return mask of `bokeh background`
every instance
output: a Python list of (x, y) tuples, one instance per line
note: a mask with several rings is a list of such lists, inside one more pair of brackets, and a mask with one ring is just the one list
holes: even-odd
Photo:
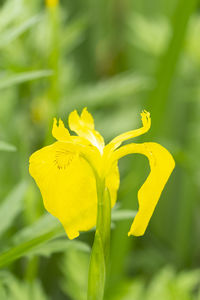
[(54, 116), (62, 118), (67, 126), (67, 114), (75, 108), (79, 111), (86, 106), (95, 118), (96, 127), (108, 141), (118, 134), (141, 126), (140, 113), (144, 108), (152, 113), (152, 127), (148, 134), (138, 138), (136, 142), (153, 141), (158, 142), (167, 148), (175, 157), (176, 167), (160, 199), (145, 236), (140, 238), (128, 238), (127, 233), (131, 224), (134, 212), (137, 208), (137, 192), (147, 176), (149, 171), (148, 162), (143, 156), (137, 155), (124, 158), (120, 163), (121, 182), (117, 205), (113, 212), (111, 256), (110, 273), (106, 289), (105, 300), (187, 300), (200, 299), (200, 162), (200, 6), (197, 0), (140, 1), (132, 0), (61, 0), (57, 6), (50, 8), (41, 0), (0, 0), (0, 7), (0, 225), (0, 300), (60, 300), (64, 299), (79, 300), (86, 300), (88, 262), (94, 231), (84, 233), (74, 241), (69, 241), (58, 221), (44, 211), (41, 196), (34, 182), (28, 173), (28, 159), (32, 152), (54, 141), (51, 135), (52, 120)]

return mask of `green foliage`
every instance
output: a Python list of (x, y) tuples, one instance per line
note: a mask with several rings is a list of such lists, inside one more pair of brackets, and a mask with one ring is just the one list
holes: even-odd
[(137, 279), (132, 282), (122, 282), (112, 294), (112, 295), (105, 298), (106, 300), (119, 299), (126, 300), (130, 299), (145, 300), (161, 299), (166, 300), (177, 300), (181, 299), (186, 300), (191, 300), (198, 299), (199, 291), (199, 279), (200, 271), (198, 270), (176, 273), (173, 268), (168, 266), (162, 270), (147, 283), (141, 278)]
[(39, 71), (22, 72), (18, 74), (6, 74), (2, 76), (0, 85), (0, 89), (8, 88), (13, 85), (23, 83), (27, 81), (38, 79), (45, 77), (51, 76), (52, 75), (52, 71), (48, 70), (37, 70)]
[[(169, 41), (170, 35), (170, 26), (167, 20), (164, 16), (160, 17), (157, 16), (153, 18), (147, 18), (143, 15), (134, 13), (130, 18), (129, 23), (130, 28), (129, 37), (130, 41), (133, 45), (146, 52), (156, 57), (161, 55), (166, 49)], [(132, 38), (133, 36), (134, 34), (134, 38)]]
[(112, 221), (116, 221), (128, 219), (133, 219), (135, 216), (137, 212), (136, 211), (128, 210), (117, 209), (113, 209), (112, 214), (112, 218), (111, 216)]
[(3, 202), (0, 207), (0, 218), (2, 223), (1, 224), (0, 231), (0, 235), (2, 235), (5, 231), (9, 229), (9, 228), (12, 224), (14, 220), (17, 216), (21, 210), (23, 206), (22, 202), (26, 189), (26, 183), (22, 182), (15, 187)]
[(40, 283), (38, 281), (30, 282), (23, 282), (16, 278), (8, 272), (1, 272), (0, 275), (0, 279), (1, 283), (0, 288), (0, 296), (2, 300), (46, 300), (48, 299), (43, 290)]
[(61, 282), (61, 287), (65, 294), (70, 296), (72, 300), (86, 300), (87, 298), (88, 277), (89, 255), (90, 254), (86, 253), (80, 251), (76, 249), (71, 244), (71, 250), (66, 253), (62, 259), (60, 266), (61, 270), (63, 274), (63, 278)]
[(12, 151), (10, 152), (16, 151), (16, 147), (6, 142), (2, 141), (0, 141), (0, 151), (10, 151), (8, 152)]
[(14, 26), (13, 28), (9, 28), (8, 30), (4, 30), (4, 31), (0, 36), (0, 49), (6, 46), (10, 43), (17, 38), (27, 30), (36, 24), (40, 21), (40, 16), (35, 16), (27, 20), (18, 26)]
[(94, 85), (88, 86), (90, 87), (85, 86), (74, 91), (70, 97), (68, 105), (68, 109), (72, 109), (77, 108), (85, 106), (84, 105), (92, 107), (96, 107), (97, 105), (106, 107), (104, 106), (110, 105), (114, 103), (123, 101), (125, 97), (130, 96), (134, 94), (140, 92), (138, 91), (149, 89), (151, 86), (151, 81), (147, 77), (134, 73), (132, 74), (127, 73), (114, 76), (110, 79), (105, 80)]
[(152, 117), (152, 130), (141, 140), (160, 142), (172, 152), (176, 161), (176, 169), (159, 202), (146, 235), (142, 238), (128, 238), (127, 234), (138, 207), (137, 194), (149, 171), (146, 162), (139, 158), (128, 158), (120, 162), (121, 183), (116, 207), (112, 210), (111, 251), (111, 264), (104, 300), (150, 300), (154, 299), (171, 300), (200, 300), (199, 281), (199, 188), (200, 166), (199, 162), (200, 144), (199, 134), (200, 130), (199, 106), (200, 92), (199, 86), (200, 46), (200, 17), (196, 0), (159, 1), (153, 0), (150, 5), (145, 1), (118, 0), (114, 1), (62, 1), (58, 9), (52, 10), (46, 8), (43, 0), (5, 0), (0, 3), (0, 185), (0, 300), (34, 300), (57, 299), (86, 300), (89, 257), (94, 231), (83, 234), (76, 241), (69, 241), (61, 225), (56, 218), (44, 212), (41, 196), (35, 186), (28, 173), (28, 158), (32, 152), (52, 142), (51, 129), (53, 116), (61, 117), (66, 121), (67, 113), (74, 109), (80, 110), (86, 106), (95, 116), (96, 128), (104, 134), (106, 142), (119, 133), (140, 126), (140, 112), (144, 109), (150, 110)]

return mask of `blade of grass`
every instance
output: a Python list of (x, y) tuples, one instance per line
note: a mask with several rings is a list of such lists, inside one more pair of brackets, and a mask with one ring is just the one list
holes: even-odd
[(152, 135), (155, 134), (157, 129), (159, 129), (163, 122), (163, 116), (165, 113), (167, 102), (169, 106), (169, 92), (179, 60), (189, 20), (190, 17), (194, 11), (199, 0), (195, 0), (187, 1), (179, 0), (174, 13), (171, 21), (172, 31), (172, 37), (167, 50), (161, 60), (157, 71), (156, 78), (156, 85), (150, 97), (148, 105), (151, 108), (147, 108), (152, 114), (153, 123), (152, 126)]
[(0, 218), (1, 222), (0, 231), (0, 235), (1, 235), (12, 225), (13, 221), (22, 209), (22, 202), (26, 189), (27, 186), (25, 182), (21, 182), (23, 183), (18, 184), (3, 202), (0, 207)]
[(51, 231), (40, 236), (32, 239), (26, 242), (20, 244), (14, 247), (13, 247), (6, 251), (0, 254), (0, 268), (18, 259), (23, 256), (27, 256), (33, 249), (37, 248), (37, 246), (42, 244), (60, 235), (60, 227), (59, 229)]
[(2, 141), (0, 141), (0, 151), (2, 151), (15, 152), (16, 151), (16, 147), (6, 142)]
[(136, 216), (137, 211), (125, 209), (122, 209), (118, 210), (114, 210), (112, 211), (112, 215), (111, 217), (112, 221), (119, 221), (123, 220), (132, 219)]
[(9, 25), (18, 17), (22, 14), (24, 8), (21, 1), (13, 0), (9, 0), (11, 1), (6, 1), (4, 5), (1, 7), (0, 14), (0, 31), (2, 31)]
[[(11, 242), (15, 245), (11, 248), (1, 253), (0, 254), (0, 268), (1, 268), (10, 263), (24, 256), (34, 255), (40, 253), (47, 252), (45, 244), (49, 241), (63, 234), (64, 232), (63, 228), (59, 222), (54, 218), (49, 214), (43, 216), (34, 224), (23, 230), (14, 237)], [(118, 220), (131, 218), (132, 219), (135, 214), (135, 211), (123, 210), (117, 211), (113, 213), (113, 220), (117, 221)], [(79, 240), (76, 245), (77, 247), (81, 246)], [(57, 244), (52, 244), (55, 249), (57, 249)], [(75, 243), (70, 241), (71, 244)], [(55, 219), (55, 223), (53, 220)]]
[(41, 236), (41, 235), (49, 233), (49, 232), (57, 230), (58, 228), (62, 229), (62, 227), (58, 219), (47, 213), (42, 216), (36, 221), (32, 224), (22, 229), (14, 235), (11, 241), (12, 244), (14, 245), (18, 245)]
[(85, 86), (80, 88), (72, 94), (67, 96), (68, 102), (64, 99), (60, 106), (60, 110), (62, 111), (66, 109), (66, 102), (68, 110), (76, 109), (82, 106), (88, 106), (93, 107), (97, 105), (108, 105), (112, 103), (116, 103), (116, 98), (123, 102), (123, 98), (128, 96), (133, 95), (141, 91), (150, 89), (153, 83), (147, 76), (142, 75), (134, 73), (122, 73), (124, 74), (117, 75), (109, 79), (99, 82), (94, 85), (90, 86)]
[(72, 247), (77, 250), (89, 253), (91, 249), (90, 249), (89, 245), (84, 242), (77, 240), (72, 241), (67, 239), (65, 236), (64, 238), (54, 239), (45, 243), (39, 245), (35, 248), (29, 252), (29, 256), (33, 256), (38, 255), (42, 256), (49, 257), (54, 253), (64, 252)]
[(27, 30), (32, 27), (36, 24), (41, 20), (41, 15), (37, 15), (33, 17), (32, 17), (24, 22), (18, 26), (15, 26), (11, 29), (9, 29), (3, 32), (0, 36), (0, 48), (2, 48), (6, 46), (15, 39), (17, 38)]
[(4, 78), (1, 78), (0, 86), (0, 90), (18, 84), (29, 81), (34, 80), (41, 78), (52, 76), (53, 72), (50, 70), (37, 70), (35, 71), (23, 72), (15, 74), (9, 74), (4, 76)]
[[(168, 47), (159, 64), (156, 76), (156, 85), (149, 99), (148, 105), (152, 115), (152, 126), (151, 135), (156, 137), (158, 130), (161, 135), (164, 128), (169, 131), (171, 138), (174, 134), (174, 126), (180, 126), (180, 122), (176, 122), (176, 119), (171, 120), (170, 118), (171, 114), (174, 117), (172, 112), (174, 108), (172, 101), (173, 97), (170, 96), (172, 86), (179, 63), (190, 19), (196, 8), (198, 0), (185, 1), (179, 0), (177, 3), (174, 13), (171, 20), (172, 32), (172, 36)], [(163, 202), (160, 207), (164, 211), (157, 216), (157, 224), (160, 224), (164, 214), (166, 216), (169, 211), (166, 210), (166, 207), (174, 209), (174, 200), (178, 203), (182, 203), (177, 207), (176, 226), (177, 227), (173, 228), (174, 237), (170, 236), (169, 241), (175, 249), (177, 253), (177, 261), (185, 256), (186, 250), (185, 245), (188, 241), (187, 233), (192, 229), (191, 222), (188, 221), (193, 205), (191, 200), (188, 196), (185, 202), (182, 198), (182, 191), (181, 191), (183, 183), (180, 173), (176, 173), (174, 178), (176, 188), (176, 192), (171, 185), (168, 191), (173, 193), (169, 198), (167, 207)], [(180, 105), (182, 106), (180, 113), (184, 122), (181, 126), (181, 134), (175, 135), (175, 138), (181, 142), (183, 147), (187, 145), (183, 145), (182, 134), (186, 135), (186, 128), (188, 125), (188, 111), (183, 103), (177, 99), (174, 103), (181, 103), (175, 108), (179, 109)], [(172, 219), (165, 227), (167, 230), (168, 238), (171, 230)]]

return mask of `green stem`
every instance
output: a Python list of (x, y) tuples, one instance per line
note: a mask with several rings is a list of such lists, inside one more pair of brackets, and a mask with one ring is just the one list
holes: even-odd
[(111, 214), (111, 210), (110, 195), (108, 190), (105, 184), (105, 180), (97, 177), (97, 197), (98, 201), (97, 220), (95, 237), (93, 246), (91, 254), (89, 270), (88, 279), (88, 300), (102, 300), (103, 298), (105, 285), (106, 275), (107, 270), (108, 266), (110, 247), (110, 234)]
[(57, 6), (49, 8), (48, 7), (49, 23), (51, 38), (51, 43), (50, 47), (51, 47), (49, 55), (49, 66), (52, 71), (53, 69), (53, 76), (50, 77), (50, 81), (49, 98), (55, 106), (58, 102), (60, 97), (59, 74), (59, 64), (61, 55), (60, 42), (61, 31), (60, 24), (60, 14), (59, 7), (57, 4)]

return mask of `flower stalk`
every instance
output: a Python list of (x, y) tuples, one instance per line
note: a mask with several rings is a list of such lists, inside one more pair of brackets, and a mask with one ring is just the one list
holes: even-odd
[(29, 169), (30, 173), (38, 185), (41, 191), (46, 209), (61, 221), (70, 240), (78, 237), (81, 231), (87, 231), (96, 225), (96, 231), (91, 255), (88, 279), (88, 300), (103, 300), (109, 258), (111, 213), (111, 209), (116, 203), (120, 180), (118, 165), (118, 160), (127, 155), (138, 153), (144, 155), (148, 158), (150, 169), (149, 175), (138, 192), (139, 209), (133, 221), (128, 235), (140, 236), (144, 234), (162, 192), (175, 166), (174, 160), (172, 156), (164, 147), (157, 143), (151, 142), (137, 144), (133, 143), (123, 145), (123, 142), (143, 134), (149, 130), (151, 125), (150, 113), (146, 111), (141, 112), (142, 127), (121, 134), (112, 140), (106, 146), (103, 138), (98, 131), (96, 131), (92, 115), (84, 108), (80, 116), (76, 110), (70, 113), (68, 121), (70, 129), (78, 135), (71, 135), (60, 118), (59, 122), (54, 118), (52, 134), (57, 141), (51, 145), (45, 147), (37, 151), (31, 155)]
[(97, 221), (94, 242), (92, 249), (89, 268), (88, 281), (88, 295), (87, 300), (102, 300), (103, 298), (105, 286), (106, 276), (107, 271), (108, 267), (110, 247), (110, 236), (111, 214), (111, 206), (110, 195), (108, 190), (105, 184), (105, 180), (98, 177), (96, 178), (97, 194), (98, 203), (97, 208)]

